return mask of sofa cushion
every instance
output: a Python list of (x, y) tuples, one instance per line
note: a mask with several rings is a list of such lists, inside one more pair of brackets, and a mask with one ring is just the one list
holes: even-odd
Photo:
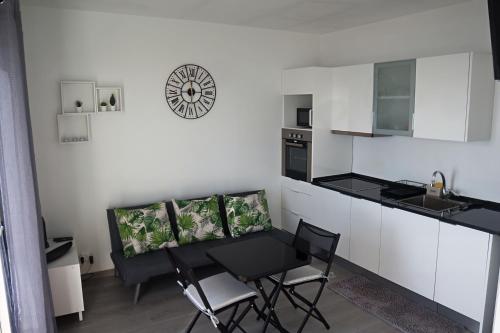
[[(113, 262), (126, 286), (130, 286), (139, 283), (145, 282), (153, 277), (169, 273), (173, 273), (173, 268), (164, 249), (143, 254), (138, 255), (131, 258), (126, 258), (121, 251), (112, 252), (111, 255)], [(176, 248), (177, 253), (179, 253), (189, 266), (193, 268), (198, 268), (215, 264), (206, 254), (207, 250), (217, 246), (240, 241), (244, 239), (256, 238), (270, 235), (291, 245), (293, 241), (294, 235), (286, 231), (274, 229), (268, 232), (264, 231), (246, 234), (237, 239), (228, 238), (195, 243)]]
[(151, 278), (157, 276), (172, 273), (174, 270), (170, 263), (165, 250), (156, 250), (158, 251), (149, 252), (144, 254), (140, 254), (130, 258), (126, 258), (122, 252), (115, 252), (111, 253), (111, 257), (115, 266), (119, 273), (121, 278), (126, 286), (130, 286), (139, 283), (146, 282)]
[(125, 257), (129, 258), (139, 254), (168, 247), (176, 247), (178, 245), (171, 227), (165, 203), (159, 202), (140, 209), (132, 209), (118, 208), (114, 210), (120, 236), (123, 246), (123, 252)]
[(271, 221), (265, 191), (262, 190), (257, 193), (243, 196), (223, 195), (226, 212), (228, 225), (231, 236), (236, 238), (248, 233), (260, 231), (268, 231), (272, 229)]
[(171, 200), (174, 208), (179, 239), (179, 244), (184, 245), (202, 241), (221, 239), (225, 237), (217, 197), (215, 195), (205, 199), (181, 200)]

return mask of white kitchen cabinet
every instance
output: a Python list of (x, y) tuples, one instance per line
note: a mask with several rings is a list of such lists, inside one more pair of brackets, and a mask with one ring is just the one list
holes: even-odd
[(336, 254), (345, 259), (349, 260), (350, 221), (351, 197), (331, 190), (316, 186), (313, 186), (313, 211), (312, 224), (334, 233), (340, 233), (340, 240), (337, 249)]
[(300, 218), (307, 222), (311, 222), (313, 213), (313, 208), (312, 187), (314, 186), (309, 183), (304, 182), (285, 177), (282, 177), (282, 227), (286, 230), (294, 234), (298, 225)]
[(373, 202), (361, 199), (352, 198), (351, 204), (350, 223), (350, 261), (374, 273), (379, 274), (380, 250), (381, 216), (382, 205)]
[(367, 133), (371, 134), (373, 129), (373, 101), (374, 67), (373, 63), (360, 65), (337, 67), (332, 69), (332, 120), (331, 129), (335, 131), (350, 133)]
[(415, 104), (414, 117), (414, 137), (465, 142), (479, 140), (486, 140), (490, 139), (494, 94), (494, 85), (492, 60), (491, 55), (476, 53), (463, 53), (417, 59), (416, 70)]
[(394, 209), (382, 206), (382, 212), (380, 262), (379, 275), (391, 281), (432, 300), (434, 296), (434, 290), (438, 244), (439, 220), (430, 218), (398, 209)]
[(299, 181), (285, 177), (283, 177), (282, 186), (282, 208), (298, 216), (302, 217), (306, 220), (311, 220), (313, 213), (313, 207), (312, 189), (313, 185), (302, 181)]
[(303, 219), (305, 218), (288, 210), (284, 209), (282, 209), (282, 228), (287, 231), (293, 234), (295, 234), (297, 229), (298, 224), (301, 218)]
[(282, 90), (284, 95), (292, 95), (313, 94), (317, 92), (317, 86), (318, 74), (322, 69), (319, 67), (305, 67), (303, 68), (290, 69), (283, 71), (282, 80)]
[(489, 251), (491, 238), (490, 234), (456, 225), (440, 222), (439, 241), (434, 301), (480, 322), (482, 321), (484, 312), (488, 272)]

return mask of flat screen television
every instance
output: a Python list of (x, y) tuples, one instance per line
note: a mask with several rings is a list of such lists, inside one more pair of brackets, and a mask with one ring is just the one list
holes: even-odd
[(500, 0), (488, 0), (489, 13), (490, 25), (490, 29), (492, 45), (493, 62), (494, 68), (494, 72), (495, 80), (500, 80)]

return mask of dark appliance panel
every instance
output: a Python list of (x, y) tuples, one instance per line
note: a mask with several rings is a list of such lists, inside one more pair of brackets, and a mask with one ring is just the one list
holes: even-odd
[(302, 127), (311, 128), (312, 126), (312, 109), (308, 108), (297, 108), (297, 126)]
[(291, 129), (282, 129), (282, 175), (288, 177), (299, 180), (309, 182), (311, 181), (311, 168), (312, 146), (312, 132), (310, 131)]
[(495, 80), (500, 80), (500, 0), (488, 0), (489, 13), (490, 25), (490, 30), (492, 46), (492, 50), (494, 67), (494, 72)]

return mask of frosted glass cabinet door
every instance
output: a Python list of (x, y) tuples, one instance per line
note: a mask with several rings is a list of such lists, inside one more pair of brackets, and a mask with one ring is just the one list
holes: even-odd
[(413, 129), (412, 127), (415, 96), (415, 72), (416, 60), (408, 60), (385, 63), (381, 63), (375, 64), (374, 83), (374, 134), (411, 136)]

